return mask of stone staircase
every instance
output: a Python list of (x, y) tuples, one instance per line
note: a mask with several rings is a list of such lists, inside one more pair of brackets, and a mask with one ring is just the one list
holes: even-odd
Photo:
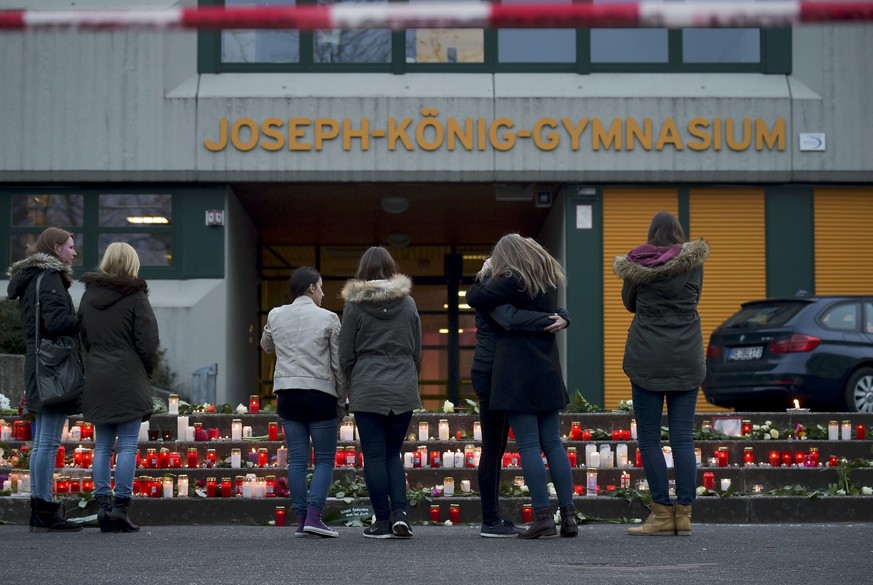
[[(873, 430), (873, 414), (785, 412), (718, 415), (697, 413), (695, 423), (696, 447), (701, 451), (697, 485), (709, 487), (695, 503), (694, 522), (731, 523), (800, 522), (846, 522), (873, 519), (873, 495), (864, 495), (862, 487), (873, 487), (873, 440), (866, 434)], [(276, 440), (270, 440), (269, 423), (278, 421), (275, 414), (213, 414), (197, 412), (187, 415), (190, 426), (198, 422), (213, 440), (179, 440), (180, 429), (177, 415), (157, 414), (152, 417), (140, 443), (141, 462), (135, 487), (145, 493), (134, 498), (135, 520), (145, 525), (176, 524), (254, 524), (272, 522), (280, 505), (286, 510), (288, 525), (294, 520), (288, 497), (247, 497), (252, 494), (281, 491), (281, 480), (275, 488), (270, 482), (283, 479), (281, 430)], [(446, 521), (479, 522), (480, 514), (475, 465), (469, 467), (466, 460), (475, 458), (475, 413), (415, 413), (404, 448), (411, 501), (410, 517), (417, 522)], [(635, 466), (636, 449), (629, 412), (562, 414), (562, 432), (567, 447), (576, 449), (577, 466), (573, 468), (577, 510), (593, 521), (619, 521), (646, 516), (637, 491), (645, 477), (642, 468)], [(344, 492), (344, 498), (330, 498), (327, 513), (353, 518), (368, 506), (366, 497), (354, 497), (363, 485), (359, 444), (350, 428), (341, 429), (333, 493)], [(69, 516), (94, 514), (93, 502), (76, 509), (91, 469), (73, 465), (94, 442), (65, 440), (65, 466), (56, 470)], [(511, 439), (501, 479), (508, 496), (500, 498), (504, 514), (519, 523), (526, 519), (529, 500), (515, 484), (523, 482), (522, 469), (511, 464), (515, 445)], [(585, 466), (587, 444), (615, 453), (626, 448), (629, 467), (597, 467), (596, 481)], [(17, 523), (26, 522), (29, 511), (27, 493), (0, 496), (0, 519)], [(415, 455), (424, 448), (429, 453), (454, 453), (461, 467), (433, 467), (430, 455)], [(829, 422), (848, 421), (849, 438), (828, 440)], [(445, 486), (447, 477), (454, 479), (455, 495), (433, 495), (435, 486)], [(14, 438), (1, 442), (7, 453), (28, 444)], [(768, 421), (779, 437), (763, 440), (760, 427)], [(233, 439), (233, 426), (250, 427), (253, 436)], [(187, 496), (178, 497), (180, 475), (188, 478)], [(742, 432), (743, 422), (754, 430), (743, 436), (728, 436), (719, 431)], [(0, 477), (18, 474), (26, 470), (0, 466)], [(232, 457), (238, 448), (242, 467), (230, 467)], [(189, 468), (189, 451), (196, 454), (197, 465)], [(807, 439), (794, 438), (801, 424)], [(600, 495), (587, 495), (595, 481)], [(15, 417), (6, 417), (10, 435)], [(72, 416), (68, 424), (72, 430), (79, 418)], [(848, 494), (837, 495), (835, 483)], [(222, 497), (222, 480), (229, 496)], [(441, 420), (449, 428), (440, 433)], [(818, 450), (818, 465), (812, 454)]]

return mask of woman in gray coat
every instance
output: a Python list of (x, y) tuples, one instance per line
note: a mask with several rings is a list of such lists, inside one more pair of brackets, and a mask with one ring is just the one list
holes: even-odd
[[(147, 296), (147, 283), (139, 276), (140, 262), (136, 251), (127, 243), (112, 243), (107, 248), (98, 272), (83, 275), (82, 280), (86, 288), (79, 307), (82, 343), (87, 351), (85, 392), (82, 401), (84, 417), (95, 424), (96, 438), (93, 461), (94, 495), (98, 505), (98, 522), (102, 532), (132, 532), (140, 529), (128, 517), (137, 452), (137, 441), (141, 422), (148, 419), (152, 411), (152, 391), (150, 380), (157, 364), (159, 337), (156, 320)], [(115, 472), (115, 502), (111, 498), (110, 481), (111, 477), (110, 460), (116, 445), (116, 436), (118, 448)]]
[[(623, 279), (622, 298), (624, 305), (634, 316), (628, 334), (622, 368), (632, 382), (632, 397), (638, 432), (638, 445), (652, 497), (652, 513), (643, 525), (627, 530), (631, 535), (691, 535), (691, 507), (696, 495), (696, 461), (692, 438), (694, 415), (699, 387), (706, 374), (702, 334), (697, 307), (702, 289), (703, 265), (710, 249), (705, 241), (685, 242), (685, 235), (677, 219), (671, 213), (659, 212), (651, 221), (646, 242), (614, 260), (614, 272)], [(665, 399), (668, 407), (668, 427), (675, 468), (677, 502), (674, 507), (668, 492), (668, 472), (661, 447), (661, 421)]]
[(421, 325), (416, 304), (411, 295), (411, 280), (398, 272), (397, 265), (386, 249), (372, 246), (362, 255), (355, 278), (347, 282), (342, 292), (345, 302), (339, 340), (340, 362), (349, 382), (349, 408), (355, 415), (364, 461), (364, 474), (376, 521), (364, 531), (364, 536), (370, 538), (412, 537), (412, 532), (407, 515), (406, 480), (400, 452), (410, 423), (413, 409), (422, 408), (419, 396), (417, 367), (421, 354)]

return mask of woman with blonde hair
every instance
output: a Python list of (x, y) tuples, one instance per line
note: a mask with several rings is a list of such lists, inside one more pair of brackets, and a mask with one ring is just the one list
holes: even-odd
[[(569, 401), (564, 383), (554, 334), (544, 331), (508, 331), (497, 327), (493, 366), (490, 409), (506, 411), (517, 442), (524, 474), (535, 512), (535, 522), (517, 538), (529, 539), (557, 535), (549, 498), (547, 472), (541, 454), (545, 454), (557, 495), (561, 518), (560, 535), (570, 537), (578, 535), (573, 498), (572, 473), (566, 451), (561, 441), (559, 412)], [(467, 293), (468, 304), (478, 310), (488, 310), (508, 302), (520, 309), (551, 314), (555, 312), (550, 296), (565, 282), (565, 275), (559, 263), (536, 240), (509, 233), (498, 241), (490, 258), (491, 280), (486, 283), (472, 286)]]
[[(86, 364), (87, 375), (82, 405), (85, 418), (95, 424), (96, 438), (93, 461), (94, 495), (98, 505), (98, 521), (101, 532), (133, 532), (140, 529), (128, 518), (136, 460), (138, 435), (141, 423), (151, 416), (153, 391), (149, 380), (157, 365), (159, 338), (157, 323), (149, 301), (146, 281), (139, 276), (140, 261), (135, 249), (125, 243), (115, 242), (107, 247), (98, 271), (83, 275), (82, 280), (86, 288), (79, 307), (82, 343), (87, 351)], [(112, 499), (110, 460), (118, 440), (115, 472), (114, 503)]]
[[(72, 262), (77, 255), (72, 233), (56, 227), (49, 227), (44, 230), (27, 250), (28, 257), (14, 263), (9, 270), (8, 295), (10, 299), (18, 299), (22, 326), (26, 339), (25, 370), (25, 383), (28, 413), (35, 415), (35, 427), (30, 465), (32, 487), (30, 528), (32, 532), (81, 531), (81, 525), (65, 521), (58, 513), (59, 504), (53, 500), (52, 491), (55, 460), (67, 415), (79, 412), (79, 399), (59, 404), (42, 405), (37, 388), (36, 371), (36, 337), (55, 341), (60, 337), (78, 337), (79, 326), (69, 289), (72, 284)], [(38, 330), (36, 320), (37, 309), (40, 314)], [(37, 306), (37, 285), (39, 301)]]

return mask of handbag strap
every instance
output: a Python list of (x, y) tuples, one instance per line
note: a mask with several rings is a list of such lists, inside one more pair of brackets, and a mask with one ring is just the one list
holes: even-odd
[(40, 331), (40, 294), (39, 296), (41, 281), (45, 273), (43, 270), (37, 278), (35, 292), (35, 329), (36, 349), (37, 355), (39, 352), (41, 338)]

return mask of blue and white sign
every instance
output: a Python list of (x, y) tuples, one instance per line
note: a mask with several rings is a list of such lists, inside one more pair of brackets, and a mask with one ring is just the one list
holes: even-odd
[(826, 138), (825, 133), (800, 133), (799, 138), (799, 147), (801, 151), (826, 151)]

